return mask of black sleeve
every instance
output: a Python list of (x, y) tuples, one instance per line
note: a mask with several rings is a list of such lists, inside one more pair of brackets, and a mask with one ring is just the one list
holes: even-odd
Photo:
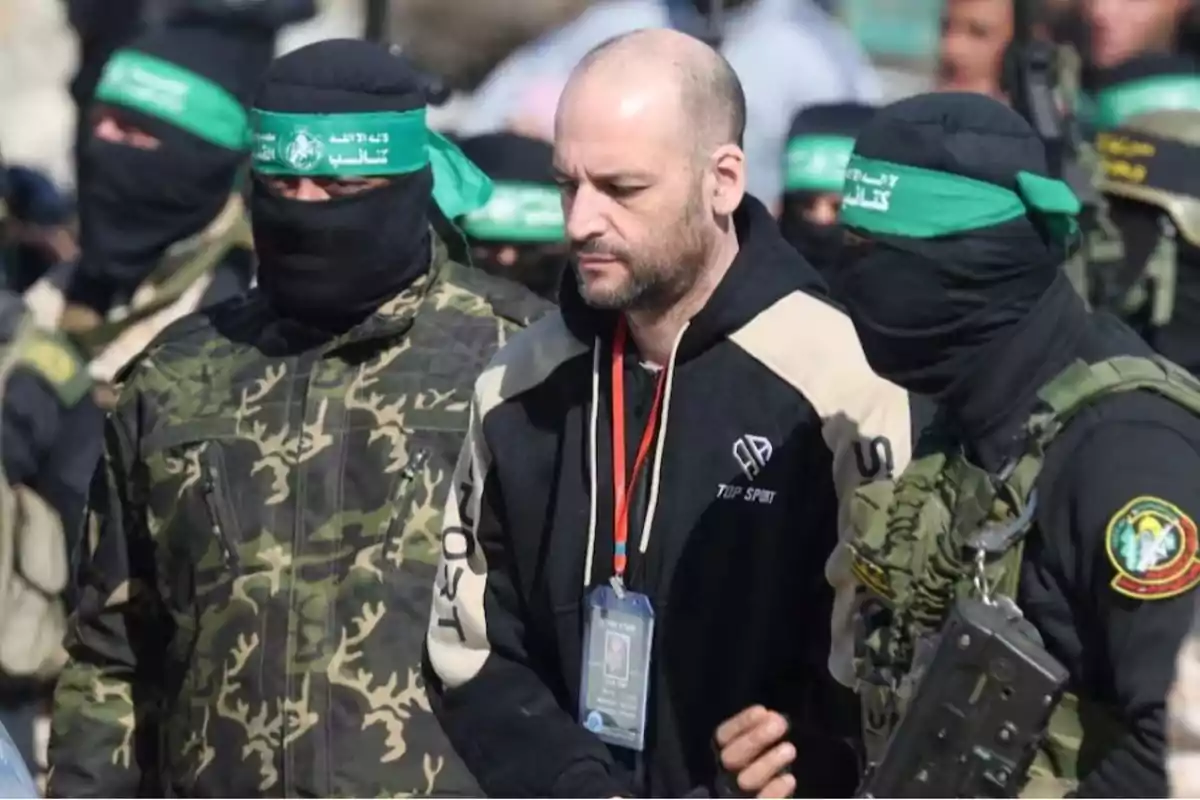
[[(61, 426), (65, 410), (55, 391), (40, 377), (28, 369), (17, 367), (8, 377), (4, 390), (2, 417), (3, 427), (0, 434), (3, 438), (2, 455), (4, 471), (9, 483), (33, 486), (42, 463), (52, 449)], [(90, 472), (84, 482), (85, 491)]]
[(31, 487), (59, 513), (67, 539), (69, 554), (74, 558), (81, 539), (87, 495), (92, 478), (103, 451), (103, 433), (104, 413), (89, 394), (81, 401), (61, 414), (59, 428), (49, 451), (45, 454), (37, 476)]
[(1200, 452), (1180, 434), (1164, 425), (1130, 424), (1110, 425), (1090, 438), (1074, 457), (1070, 505), (1070, 541), (1059, 540), (1077, 621), (1093, 619), (1096, 626), (1097, 657), (1105, 662), (1098, 673), (1111, 681), (1109, 692), (1122, 729), (1118, 741), (1078, 787), (1081, 797), (1166, 796), (1164, 719), (1166, 698), (1172, 682), (1176, 655), (1191, 624), (1200, 567), (1195, 519), (1200, 512)]
[(628, 778), (615, 764), (605, 744), (580, 726), (562, 707), (531, 655), (522, 598), (513, 574), (512, 546), (504, 522), (505, 514), (488, 444), (479, 421), (479, 395), (469, 431), (454, 477), (444, 515), (441, 559), (437, 568), (426, 652), (426, 675), (434, 712), (455, 748), (486, 793), (492, 797), (606, 797), (631, 795)]

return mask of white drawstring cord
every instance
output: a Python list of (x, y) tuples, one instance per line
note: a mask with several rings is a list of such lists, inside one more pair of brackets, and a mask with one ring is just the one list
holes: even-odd
[(639, 552), (644, 555), (647, 549), (652, 525), (658, 502), (662, 461), (671, 401), (676, 357), (683, 337), (690, 323), (684, 323), (673, 344), (669, 360), (665, 368), (667, 372), (665, 381), (662, 417), (656, 444), (649, 503), (643, 524), (642, 532), (639, 544)]
[(590, 585), (597, 529), (598, 495), (598, 456), (597, 449), (600, 396), (600, 373), (601, 341), (598, 336), (594, 341), (594, 348), (592, 374), (592, 392), (588, 449), (589, 453), (589, 476), (590, 484), (588, 538), (583, 579), (584, 587)]

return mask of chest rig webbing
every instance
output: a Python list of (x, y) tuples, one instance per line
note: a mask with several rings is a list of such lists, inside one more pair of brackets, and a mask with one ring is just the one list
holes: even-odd
[[(1037, 501), (1036, 484), (1049, 445), (1079, 411), (1107, 395), (1134, 390), (1152, 390), (1200, 415), (1200, 381), (1175, 364), (1160, 358), (1120, 357), (1094, 364), (1075, 362), (1039, 391), (1037, 407), (1023, 428), (1024, 448), (995, 475), (968, 462), (960, 445), (937, 424), (919, 440), (913, 460), (898, 480), (869, 483), (857, 492), (851, 507), (853, 569), (863, 588), (855, 659), (868, 759), (875, 762), (912, 697), (946, 618), (956, 599), (970, 597), (1010, 603), (1016, 599), (1024, 536), (1034, 523)], [(1069, 694), (1052, 717), (1048, 736), (1031, 769), (1026, 791), (1036, 796), (1059, 796), (1075, 787), (1077, 776), (1086, 774), (1118, 730), (1110, 714), (1080, 698)]]

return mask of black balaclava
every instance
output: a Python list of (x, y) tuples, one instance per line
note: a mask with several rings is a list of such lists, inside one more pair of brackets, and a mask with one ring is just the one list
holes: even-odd
[[(68, 292), (68, 299), (103, 314), (115, 303), (126, 302), (139, 284), (151, 273), (169, 246), (203, 230), (225, 206), (247, 153), (246, 143), (239, 149), (218, 145), (152, 114), (100, 99), (97, 104), (160, 140), (159, 148), (146, 150), (89, 136), (81, 156), (86, 162), (86, 182), (78, 188), (82, 259)], [(165, 28), (146, 34), (126, 49), (172, 63), (214, 83), (245, 107), (261, 69), (261, 34), (195, 26)]]
[[(830, 159), (845, 142), (839, 140), (853, 140), (876, 111), (873, 107), (857, 103), (840, 103), (807, 107), (794, 117), (789, 134), (785, 163), (784, 191), (780, 227), (784, 237), (831, 282), (840, 256), (843, 239), (841, 226), (837, 224), (817, 224), (806, 219), (802, 212), (818, 195), (832, 191), (841, 192), (830, 184)], [(840, 163), (836, 171), (844, 172), (844, 163)]]
[[(388, 185), (319, 203), (286, 198), (272, 190), (264, 177), (255, 173), (250, 204), (256, 251), (259, 258), (259, 287), (280, 314), (326, 330), (342, 330), (362, 320), (429, 270), (431, 256), (430, 217), (433, 183), (433, 171), (427, 166), (418, 171), (393, 177)], [(293, 114), (335, 114), (409, 111), (426, 107), (425, 78), (409, 62), (384, 47), (359, 40), (325, 40), (283, 56), (272, 65), (255, 102), (255, 110)]]
[[(1027, 215), (988, 227), (936, 238), (914, 238), (864, 233), (867, 242), (847, 247), (840, 284), (841, 296), (856, 327), (869, 363), (878, 374), (911, 391), (944, 400), (987, 350), (1006, 341), (1056, 280), (1066, 247), (1041, 224)], [(881, 109), (857, 137), (856, 156), (964, 176), (1016, 192), (1019, 171), (1046, 175), (1045, 148), (1025, 120), (1017, 113), (987, 96), (963, 93), (939, 93), (913, 97)]]
[[(499, 263), (493, 258), (476, 259), (476, 264), (490, 273), (519, 282), (546, 298), (555, 300), (560, 279), (567, 262), (560, 216), (557, 220), (558, 236), (551, 240), (551, 226), (532, 219), (526, 228), (520, 219), (513, 219), (512, 234), (506, 235), (496, 230), (475, 229), (470, 223), (470, 216), (462, 222), (470, 243), (491, 251), (507, 246), (513, 247), (518, 255), (516, 263), (509, 265)], [(505, 187), (523, 185), (542, 191), (549, 199), (558, 194), (552, 165), (554, 149), (544, 141), (504, 132), (482, 135), (461, 140), (459, 144), (463, 152), (493, 180), (497, 191), (492, 200), (504, 201)], [(545, 215), (546, 207), (532, 209), (534, 214)], [(479, 211), (486, 215), (487, 207)]]

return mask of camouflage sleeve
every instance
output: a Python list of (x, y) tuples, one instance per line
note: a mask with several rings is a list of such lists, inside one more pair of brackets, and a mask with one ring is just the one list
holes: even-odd
[(155, 683), (161, 673), (162, 642), (168, 640), (154, 592), (153, 557), (144, 512), (140, 504), (139, 470), (135, 468), (136, 446), (129, 433), (137, 402), (123, 402), (105, 424), (105, 457), (96, 471), (89, 494), (88, 527), (76, 576), (79, 601), (69, 623), (66, 643), (70, 659), (55, 690), (49, 760), (49, 797), (111, 797), (162, 796), (156, 781)]

